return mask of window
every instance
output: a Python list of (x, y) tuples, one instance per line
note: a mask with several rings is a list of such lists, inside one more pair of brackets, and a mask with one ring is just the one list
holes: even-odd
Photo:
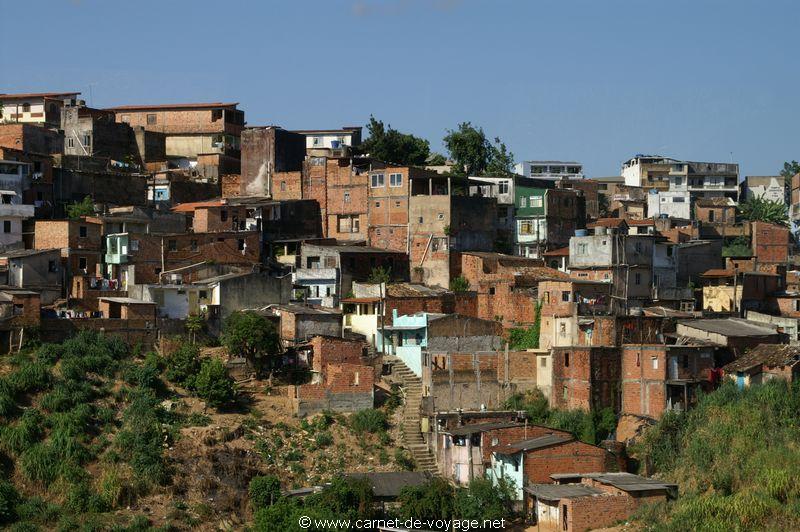
[(565, 384), (562, 389), (562, 397), (565, 402), (568, 398), (568, 388)]
[(79, 262), (78, 266), (80, 270), (84, 270), (84, 272), (87, 268), (87, 258), (85, 257), (79, 257)]
[(586, 254), (588, 250), (588, 244), (586, 243), (578, 243), (577, 248), (578, 255), (579, 254)]
[(212, 121), (216, 121), (222, 119), (223, 115), (222, 109), (213, 109), (211, 115), (211, 119)]
[(540, 360), (540, 367), (544, 368), (547, 367), (547, 359), (543, 357)]
[[(343, 233), (358, 233), (360, 230), (360, 219), (358, 215), (338, 215), (337, 218), (338, 232)], [(377, 234), (380, 234), (379, 230)]]
[(689, 356), (687, 355), (682, 355), (681, 358), (682, 367), (685, 369), (688, 369), (689, 367)]
[(381, 203), (382, 202), (376, 201), (374, 205), (375, 205), (375, 208), (380, 208), (381, 204)]
[(507, 194), (509, 191), (509, 186), (508, 181), (499, 181), (498, 184), (498, 193), (501, 194)]
[(530, 196), (530, 207), (533, 208), (541, 208), (543, 205), (543, 200), (542, 196)]
[(157, 115), (155, 114), (147, 114), (146, 117), (146, 123), (149, 125), (153, 125), (157, 123)]
[(139, 247), (139, 241), (137, 240), (131, 240), (130, 243), (130, 249), (133, 251), (138, 251)]
[(208, 298), (208, 294), (206, 290), (200, 290), (199, 293), (199, 298), (204, 299)]
[(281, 181), (280, 184), (280, 189), (281, 191), (285, 191), (286, 189), (286, 183), (285, 181)]
[(530, 221), (526, 220), (521, 220), (519, 223), (519, 233), (522, 234), (532, 234), (533, 232), (532, 228), (534, 224)]
[(674, 183), (677, 187), (678, 186), (682, 185), (682, 177), (679, 176), (674, 178)]
[(237, 249), (241, 251), (245, 250), (246, 246), (245, 241), (244, 239), (237, 239)]
[(673, 255), (673, 246), (667, 246), (666, 251), (666, 256), (668, 257), (672, 257)]
[(130, 121), (130, 115), (124, 114), (122, 115), (121, 116), (121, 122), (124, 123), (129, 123)]
[(84, 146), (90, 146), (91, 144), (91, 136), (89, 135), (84, 135), (83, 138), (83, 142)]
[(564, 367), (569, 367), (570, 363), (570, 354), (569, 352), (565, 352), (564, 355)]
[(195, 252), (199, 250), (198, 242), (196, 239), (192, 239), (190, 242), (190, 249)]
[(708, 218), (709, 222), (714, 222), (715, 220), (715, 211), (713, 210), (709, 210), (708, 214)]
[(168, 250), (171, 251), (177, 251), (177, 241), (175, 240), (169, 240), (168, 243)]
[(534, 174), (541, 174), (545, 173), (545, 167), (543, 166), (532, 166), (531, 169), (531, 173)]
[(88, 233), (88, 229), (87, 226), (82, 226), (84, 225), (80, 226), (79, 227), (79, 237), (82, 238), (86, 238)]
[(642, 243), (640, 242), (636, 242), (635, 245), (635, 250), (637, 253), (641, 253), (642, 251)]
[(376, 188), (383, 187), (384, 185), (384, 174), (380, 173), (376, 174), (372, 174), (371, 179), (371, 186), (372, 188)]
[(402, 185), (402, 178), (403, 178), (402, 174), (398, 173), (393, 173), (391, 174), (390, 175), (390, 187), (401, 187)]
[(343, 198), (344, 203), (350, 203), (351, 200), (351, 196), (349, 192), (345, 192)]
[(314, 147), (318, 147), (323, 145), (322, 137), (314, 136), (316, 137), (312, 137), (312, 146)]
[(395, 201), (394, 204), (394, 206), (399, 208), (400, 206), (401, 208), (401, 202), (399, 201)]
[(29, 113), (30, 111), (30, 103), (26, 103), (28, 102), (22, 104), (22, 111), (26, 113)]
[(74, 147), (74, 139), (71, 137), (67, 139), (67, 147), (72, 148)]
[(491, 295), (495, 295), (496, 290), (495, 287), (490, 287), (488, 292), (490, 296)]
[(658, 369), (658, 358), (656, 357), (651, 357), (651, 361), (652, 369)]
[(48, 271), (51, 272), (57, 272), (58, 270), (57, 266), (57, 262), (54, 260), (49, 260), (48, 263)]
[(444, 220), (444, 213), (438, 213), (437, 215), (437, 219), (440, 220)]
[(569, 302), (570, 300), (570, 292), (568, 291), (562, 291), (561, 294), (561, 298), (562, 302)]
[(4, 220), (3, 223), (3, 232), (6, 233), (10, 233), (11, 231), (11, 221), (7, 220)]
[(520, 207), (523, 208), (527, 207), (527, 198), (525, 197), (521, 197), (520, 200)]
[(228, 211), (224, 209), (220, 211), (220, 220), (224, 222), (225, 221), (227, 221), (228, 217)]
[(640, 285), (641, 283), (641, 273), (637, 272), (634, 277), (635, 281), (634, 281), (636, 285)]

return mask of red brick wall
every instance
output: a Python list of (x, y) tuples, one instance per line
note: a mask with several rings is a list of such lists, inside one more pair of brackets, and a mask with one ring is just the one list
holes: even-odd
[(301, 171), (292, 171), (290, 172), (275, 172), (273, 176), (272, 185), (272, 198), (276, 200), (290, 200), (303, 199), (302, 182), (303, 180)]
[(788, 260), (789, 250), (791, 242), (791, 236), (788, 228), (761, 222), (752, 222), (752, 251), (759, 263), (784, 263)]
[[(368, 237), (370, 246), (405, 252), (408, 248), (408, 234), (407, 225), (409, 221), (408, 206), (408, 199), (410, 188), (410, 182), (409, 175), (414, 173), (416, 169), (405, 167), (388, 167), (383, 169), (370, 172), (370, 176), (374, 174), (384, 174), (384, 186), (371, 188), (371, 179), (368, 183), (368, 220), (369, 228)], [(402, 174), (402, 187), (390, 187), (390, 176), (394, 173)]]
[[(87, 220), (37, 220), (35, 224), (35, 232), (34, 245), (35, 249), (61, 248), (63, 257), (68, 256), (68, 249), (73, 252), (78, 250), (95, 251), (100, 251), (102, 247), (101, 232), (102, 224)], [(86, 237), (80, 237), (80, 230), (81, 226), (86, 227)]]
[(619, 410), (618, 394), (621, 366), (620, 349), (612, 347), (579, 347), (558, 347), (552, 349), (552, 363), (553, 385), (551, 396), (551, 405), (557, 408), (573, 409), (577, 408), (587, 410), (609, 407)]
[[(247, 216), (247, 207), (229, 206), (202, 207), (194, 209), (193, 226), (194, 233), (215, 232), (223, 232), (233, 230), (235, 220), (241, 222), (245, 221)], [(222, 221), (222, 214), (224, 210), (226, 216), (226, 220)]]
[(580, 532), (610, 526), (629, 517), (638, 506), (636, 499), (627, 495), (614, 495), (610, 495), (582, 497), (573, 499), (563, 499), (559, 504), (566, 505), (567, 511), (569, 532)]
[[(194, 109), (176, 110), (150, 109), (148, 110), (124, 110), (116, 111), (116, 121), (121, 123), (123, 114), (129, 118), (128, 124), (133, 127), (141, 126), (150, 131), (156, 131), (164, 133), (215, 133), (227, 132), (233, 134), (239, 134), (244, 126), (227, 123), (222, 119), (212, 120), (212, 109)], [(156, 114), (156, 124), (147, 124), (147, 118), (149, 114)]]
[(363, 341), (321, 336), (316, 336), (310, 341), (313, 351), (312, 367), (314, 371), (321, 372), (324, 367), (331, 364), (349, 363), (350, 364), (359, 364), (365, 348), (367, 344)]
[(615, 467), (613, 456), (604, 449), (578, 441), (565, 443), (524, 453), (524, 465), (523, 470), (526, 481), (533, 483), (552, 483), (550, 475), (563, 472), (578, 473), (605, 472)]
[[(667, 373), (666, 346), (645, 346), (629, 345), (622, 347), (622, 411), (626, 413), (656, 418), (660, 418), (666, 406), (666, 386), (665, 381)], [(657, 369), (653, 368), (653, 356), (657, 362)]]
[[(702, 222), (710, 223), (728, 223), (733, 224), (735, 220), (735, 207), (706, 207), (695, 205), (695, 219)], [(714, 217), (713, 222), (710, 219), (710, 212), (714, 211)]]

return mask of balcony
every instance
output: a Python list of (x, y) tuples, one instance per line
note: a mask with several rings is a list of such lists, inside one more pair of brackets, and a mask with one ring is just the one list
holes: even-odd
[(609, 304), (589, 303), (577, 303), (577, 314), (581, 316), (600, 315), (607, 315), (611, 313), (611, 308)]

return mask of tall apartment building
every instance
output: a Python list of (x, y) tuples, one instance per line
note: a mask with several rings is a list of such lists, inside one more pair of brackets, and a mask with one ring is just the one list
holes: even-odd
[(116, 120), (134, 127), (141, 126), (150, 131), (163, 133), (166, 137), (166, 157), (176, 159), (184, 159), (202, 175), (215, 179), (224, 174), (240, 172), (241, 134), (245, 124), (244, 111), (237, 109), (238, 103), (216, 103), (198, 103), (147, 105), (130, 105), (114, 107), (107, 109), (116, 113)]
[(734, 163), (702, 162), (685, 161), (667, 157), (644, 155), (639, 154), (623, 163), (621, 173), (625, 180), (625, 185), (665, 191), (688, 191), (692, 200), (702, 197), (728, 197), (734, 200), (738, 200), (739, 184), (739, 165)]
[(514, 165), (514, 171), (518, 174), (531, 178), (558, 180), (559, 179), (580, 179), (584, 178), (583, 168), (582, 163), (566, 161), (524, 161)]
[(61, 116), (61, 109), (65, 101), (75, 101), (81, 92), (49, 92), (47, 93), (32, 93), (0, 94), (0, 123), (29, 123), (49, 126), (57, 128), (60, 124)]

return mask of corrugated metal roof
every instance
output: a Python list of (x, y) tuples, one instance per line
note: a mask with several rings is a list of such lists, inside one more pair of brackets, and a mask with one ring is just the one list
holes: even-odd
[(464, 425), (447, 431), (441, 431), (444, 433), (448, 433), (454, 436), (468, 435), (471, 434), (500, 429), (525, 426), (524, 425), (516, 422), (489, 422), (485, 423), (481, 423)]
[(495, 452), (502, 454), (515, 454), (521, 451), (529, 451), (569, 442), (575, 440), (571, 435), (562, 433), (556, 433), (516, 442), (495, 448)]
[(551, 501), (556, 501), (562, 499), (567, 499), (591, 496), (599, 496), (604, 494), (604, 492), (596, 488), (584, 484), (576, 483), (574, 484), (531, 484), (525, 487), (524, 490), (539, 499)]
[(763, 324), (758, 322), (754, 322), (739, 318), (722, 318), (718, 319), (701, 319), (681, 321), (677, 324), (708, 332), (734, 337), (761, 336), (769, 336), (778, 334), (776, 329), (770, 328)]

